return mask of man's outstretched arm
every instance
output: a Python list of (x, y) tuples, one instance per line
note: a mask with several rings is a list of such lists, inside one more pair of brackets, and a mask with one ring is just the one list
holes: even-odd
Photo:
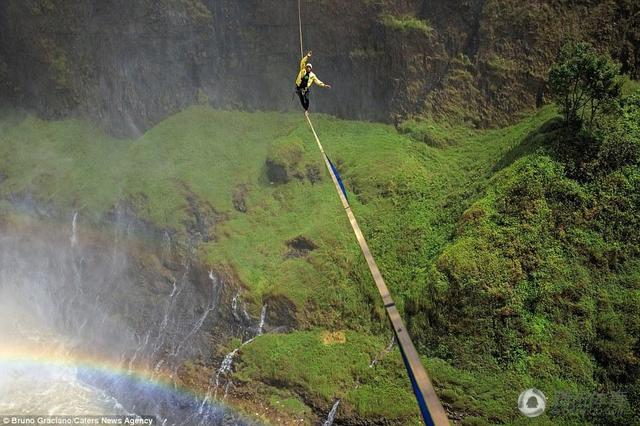
[(312, 51), (310, 51), (301, 59), (300, 66), (300, 70), (303, 70), (305, 67), (308, 61), (308, 60), (312, 55)]
[(323, 82), (316, 76), (313, 80), (314, 81), (312, 82), (321, 87), (330, 89), (331, 87), (332, 86)]

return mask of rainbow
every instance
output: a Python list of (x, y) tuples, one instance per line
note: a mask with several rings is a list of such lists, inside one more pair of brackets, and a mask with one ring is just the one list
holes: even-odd
[[(0, 371), (5, 367), (9, 368), (16, 367), (24, 368), (33, 367), (58, 368), (62, 369), (73, 368), (81, 374), (89, 374), (110, 379), (124, 379), (129, 383), (135, 384), (136, 388), (172, 394), (183, 400), (188, 400), (195, 406), (205, 404), (208, 400), (206, 393), (200, 392), (184, 387), (176, 386), (171, 379), (170, 372), (159, 369), (154, 370), (139, 364), (124, 367), (112, 361), (100, 358), (93, 354), (63, 353), (55, 348), (42, 345), (8, 345), (0, 342)], [(227, 408), (217, 401), (213, 403), (207, 402), (206, 408), (219, 409)]]
[(43, 346), (17, 345), (13, 344), (9, 346), (2, 344), (0, 348), (0, 363), (5, 364), (38, 365), (52, 367), (71, 367), (99, 372), (109, 375), (130, 376), (135, 379), (159, 386), (170, 386), (173, 390), (173, 385), (165, 371), (159, 374), (150, 369), (140, 365), (132, 365), (132, 369), (125, 368), (109, 360), (101, 359), (94, 355), (74, 353), (73, 354), (63, 353), (55, 348), (50, 348)]

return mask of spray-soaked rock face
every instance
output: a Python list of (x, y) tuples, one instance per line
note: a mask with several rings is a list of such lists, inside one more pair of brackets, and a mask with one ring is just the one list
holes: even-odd
[[(0, 412), (43, 414), (56, 407), (75, 414), (99, 413), (153, 415), (181, 424), (232, 424), (243, 423), (237, 417), (210, 403), (205, 394), (196, 397), (177, 391), (181, 385), (179, 371), (188, 360), (198, 360), (211, 363), (212, 345), (218, 314), (221, 282), (213, 273), (203, 274), (186, 260), (179, 268), (169, 269), (162, 264), (167, 253), (163, 246), (136, 233), (134, 226), (126, 221), (98, 232), (83, 223), (82, 216), (75, 213), (68, 224), (63, 224), (22, 219), (3, 226), (0, 236), (0, 356)], [(21, 380), (5, 380), (11, 376)]]

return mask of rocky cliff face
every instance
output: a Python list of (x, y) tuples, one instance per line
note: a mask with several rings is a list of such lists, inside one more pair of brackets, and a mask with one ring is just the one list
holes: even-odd
[[(12, 102), (52, 117), (74, 113), (90, 116), (115, 134), (136, 135), (167, 115), (198, 101), (231, 108), (283, 110), (297, 108), (291, 96), (299, 55), (296, 1), (274, 0), (138, 0), (6, 0), (0, 3), (0, 94)], [(317, 75), (335, 86), (333, 91), (313, 90), (313, 109), (351, 118), (391, 121), (415, 114), (431, 114), (480, 126), (503, 124), (519, 112), (543, 101), (546, 72), (560, 44), (568, 38), (588, 39), (614, 54), (629, 74), (639, 78), (640, 6), (633, 0), (590, 1), (546, 0), (523, 2), (512, 0), (470, 0), (440, 1), (418, 0), (378, 1), (302, 0), (305, 48), (313, 49)]]

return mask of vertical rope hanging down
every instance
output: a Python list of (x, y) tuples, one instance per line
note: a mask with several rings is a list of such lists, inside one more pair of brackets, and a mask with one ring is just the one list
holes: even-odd
[(298, 0), (298, 12), (299, 30), (300, 50), (300, 55), (301, 59), (304, 56), (303, 43), (302, 27), (301, 12), (301, 0)]

